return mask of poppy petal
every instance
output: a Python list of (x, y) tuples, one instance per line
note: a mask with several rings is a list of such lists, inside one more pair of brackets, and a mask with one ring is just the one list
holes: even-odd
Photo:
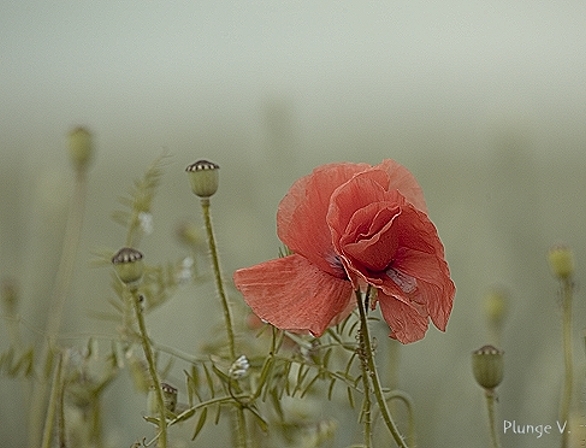
[(257, 316), (280, 329), (301, 332), (308, 331), (315, 336), (319, 336), (332, 324), (347, 316), (350, 312), (349, 305), (353, 292), (352, 286), (350, 282), (324, 272), (301, 255), (295, 254), (286, 257), (268, 261), (251, 267), (237, 270), (234, 275), (234, 283), (243, 295), (246, 302)]
[[(417, 279), (418, 288), (422, 290), (428, 312), (435, 326), (444, 332), (452, 309), (455, 292), (455, 286), (450, 277), (449, 267), (444, 259), (436, 253), (430, 254), (407, 248), (400, 248), (397, 253), (397, 261), (394, 267), (398, 271)], [(443, 255), (443, 246), (441, 252)]]
[(384, 319), (390, 327), (391, 331), (390, 336), (404, 344), (411, 343), (419, 340), (424, 337), (429, 325), (429, 320), (427, 315), (421, 313), (417, 308), (396, 299), (394, 297), (383, 294), (379, 290), (378, 301)]
[(397, 162), (391, 159), (385, 159), (380, 164), (373, 167), (371, 171), (380, 170), (385, 171), (388, 175), (388, 184), (383, 186), (387, 191), (397, 190), (412, 204), (418, 209), (424, 212), (428, 212), (422, 189), (413, 174), (406, 168)]
[(335, 258), (336, 254), (333, 249), (330, 231), (326, 222), (326, 218), (331, 196), (335, 189), (352, 178), (355, 174), (370, 168), (368, 164), (334, 163), (316, 168), (310, 175), (297, 179), (279, 205), (277, 215), (277, 230), (280, 240), (285, 244), (295, 253), (302, 255), (315, 264), (322, 270), (338, 277), (346, 277), (341, 265)]

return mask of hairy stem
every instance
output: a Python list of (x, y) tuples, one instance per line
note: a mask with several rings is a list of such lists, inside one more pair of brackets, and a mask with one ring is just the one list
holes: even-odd
[(159, 412), (159, 432), (158, 446), (161, 448), (167, 448), (167, 432), (166, 409), (164, 403), (163, 394), (161, 388), (161, 382), (156, 367), (154, 353), (151, 342), (148, 336), (142, 308), (140, 297), (136, 289), (130, 290), (130, 298), (133, 303), (138, 323), (141, 339), (142, 346), (147, 360), (148, 368), (155, 394), (157, 405)]
[[(387, 405), (374, 359), (374, 355), (371, 344), (367, 316), (367, 311), (360, 290), (356, 290), (356, 296), (360, 317), (360, 343), (364, 350), (364, 356), (372, 388), (384, 422), (396, 443), (399, 448), (408, 448), (395, 423), (391, 415)], [(371, 291), (370, 286), (365, 296), (368, 297)]]
[[(365, 358), (363, 344), (361, 343), (359, 348), (360, 352), (360, 356), (362, 373), (362, 379), (364, 391), (364, 399), (361, 416), (364, 428), (364, 444), (365, 448), (372, 448), (372, 410), (371, 393), (369, 381), (369, 372), (367, 362)], [(362, 336), (361, 338), (360, 337), (362, 343)]]
[[(224, 321), (227, 335), (229, 354), (231, 362), (235, 362), (236, 356), (235, 340), (231, 313), (229, 303), (226, 295), (220, 267), (219, 257), (215, 240), (212, 223), (210, 209), (210, 202), (209, 198), (202, 198), (201, 203), (211, 260), (213, 269), (217, 292), (221, 302), (224, 316)], [(244, 448), (248, 448), (248, 439), (246, 421), (243, 407), (236, 408), (235, 439), (237, 447)]]
[(232, 319), (229, 305), (225, 291), (221, 273), (218, 253), (211, 220), (210, 206), (210, 202), (208, 198), (202, 198), (201, 203), (208, 243), (217, 291), (220, 299), (224, 315), (224, 318), (228, 341), (229, 355), (232, 361), (236, 360), (235, 342)]

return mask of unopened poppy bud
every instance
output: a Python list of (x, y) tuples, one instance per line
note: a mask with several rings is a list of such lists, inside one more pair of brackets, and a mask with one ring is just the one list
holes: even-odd
[(196, 224), (191, 221), (184, 221), (178, 225), (176, 231), (176, 235), (180, 242), (192, 248), (203, 247), (205, 242), (202, 236), (199, 228)]
[(142, 277), (144, 269), (143, 257), (142, 253), (137, 250), (132, 248), (124, 247), (117, 252), (112, 258), (112, 262), (116, 270), (118, 276), (123, 283), (128, 284), (137, 282)]
[(201, 198), (207, 198), (213, 195), (217, 191), (219, 183), (219, 165), (206, 160), (200, 160), (186, 167), (186, 172), (188, 172), (191, 187), (194, 194)]
[(486, 295), (484, 303), (484, 309), (489, 325), (496, 330), (501, 328), (507, 314), (508, 308), (508, 303), (506, 294), (504, 291), (497, 289), (493, 289)]
[(486, 389), (491, 390), (498, 386), (502, 382), (504, 371), (504, 363), (503, 358), (504, 352), (490, 345), (486, 345), (477, 350), (472, 353), (472, 364), (474, 376), (479, 385)]
[(566, 279), (572, 276), (574, 271), (574, 263), (572, 250), (568, 246), (562, 245), (556, 245), (549, 250), (548, 257), (550, 268), (554, 276), (561, 279)]
[(93, 148), (92, 135), (85, 127), (77, 127), (69, 133), (68, 137), (69, 155), (76, 170), (81, 171), (87, 168), (89, 162), (92, 156)]

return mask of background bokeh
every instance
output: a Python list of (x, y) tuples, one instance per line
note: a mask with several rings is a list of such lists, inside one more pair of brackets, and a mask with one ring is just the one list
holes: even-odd
[[(431, 329), (424, 340), (400, 349), (399, 383), (415, 400), (420, 447), (488, 446), (483, 394), (471, 377), (470, 353), (488, 341), (482, 306), (484, 296), (496, 285), (509, 293), (510, 309), (502, 341), (506, 362), (505, 381), (499, 389), (498, 421), (555, 425), (562, 372), (560, 317), (555, 284), (544, 258), (550, 245), (562, 241), (574, 247), (578, 287), (586, 276), (585, 194), (586, 190), (586, 6), (585, 2), (489, 1), (277, 2), (273, 1), (121, 2), (0, 1), (0, 274), (18, 278), (22, 291), (23, 334), (31, 340), (41, 340), (47, 295), (57, 266), (62, 230), (73, 178), (65, 148), (67, 132), (76, 125), (86, 125), (94, 132), (97, 150), (90, 176), (85, 223), (72, 291), (67, 301), (63, 331), (82, 344), (89, 334), (115, 333), (114, 327), (92, 318), (90, 312), (108, 310), (109, 271), (90, 267), (91, 251), (101, 247), (118, 248), (124, 241), (124, 230), (109, 218), (135, 178), (165, 149), (171, 154), (154, 207), (154, 232), (140, 245), (148, 259), (162, 261), (182, 255), (173, 235), (177, 222), (186, 217), (200, 218), (184, 172), (185, 165), (205, 157), (221, 165), (221, 188), (213, 200), (213, 213), (226, 279), (234, 269), (275, 257), (278, 249), (274, 216), (278, 202), (292, 182), (322, 163), (345, 160), (375, 164), (390, 156), (412, 170), (424, 188), (431, 216), (439, 231), (458, 291), (447, 333)], [(192, 352), (204, 341), (219, 310), (214, 302), (203, 300), (213, 292), (183, 288), (175, 298), (148, 318), (155, 340)], [(140, 415), (145, 403), (122, 379), (105, 396), (107, 436), (112, 446), (128, 446), (145, 431)], [(3, 446), (25, 446), (26, 418), (16, 380), (0, 379), (0, 438)], [(575, 310), (577, 414), (585, 413), (583, 329), (586, 319), (582, 290), (578, 289)], [(502, 445), (534, 448), (556, 446), (557, 436), (506, 435)], [(361, 436), (342, 432), (334, 446), (344, 447)], [(378, 351), (383, 360), (387, 340), (379, 338)]]

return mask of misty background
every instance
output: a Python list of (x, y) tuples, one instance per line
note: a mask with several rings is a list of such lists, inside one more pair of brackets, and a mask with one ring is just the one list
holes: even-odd
[[(384, 158), (394, 158), (414, 172), (425, 192), (431, 218), (437, 226), (457, 288), (455, 307), (445, 335), (432, 327), (423, 341), (401, 348), (398, 384), (414, 398), (419, 447), (488, 446), (483, 394), (471, 375), (470, 353), (487, 342), (482, 299), (496, 285), (508, 291), (510, 310), (502, 342), (506, 361), (505, 379), (499, 390), (497, 421), (555, 425), (562, 374), (560, 312), (545, 256), (550, 245), (563, 241), (574, 248), (579, 286), (586, 277), (585, 195), (586, 189), (586, 3), (579, 1), (438, 1), (335, 2), (329, 1), (54, 2), (1, 0), (0, 7), (0, 275), (17, 277), (23, 293), (24, 335), (39, 344), (46, 314), (46, 295), (57, 267), (66, 207), (74, 179), (66, 153), (66, 135), (74, 126), (85, 125), (94, 132), (96, 152), (89, 178), (85, 223), (74, 280), (61, 331), (78, 336), (81, 345), (88, 334), (115, 333), (115, 328), (90, 317), (90, 312), (108, 310), (110, 271), (90, 267), (93, 249), (122, 246), (126, 232), (109, 218), (132, 183), (165, 150), (171, 154), (154, 207), (154, 232), (140, 244), (147, 260), (161, 262), (183, 254), (173, 235), (177, 223), (188, 216), (199, 221), (199, 205), (190, 191), (184, 168), (204, 157), (220, 164), (221, 187), (211, 204), (226, 280), (234, 269), (276, 257), (275, 213), (279, 201), (293, 181), (320, 164), (338, 161), (378, 163)], [(215, 304), (197, 303), (195, 289), (185, 288), (147, 320), (156, 341), (194, 352), (210, 328), (210, 313), (221, 314)], [(105, 395), (106, 440), (113, 446), (128, 446), (145, 432), (143, 398), (121, 379)], [(0, 440), (19, 447), (26, 438), (26, 418), (16, 380), (1, 378), (0, 383)], [(582, 289), (577, 290), (575, 306), (576, 413), (585, 415), (583, 332), (586, 317)], [(550, 447), (558, 443), (557, 436), (503, 436), (504, 447)], [(360, 425), (350, 434), (342, 427), (334, 446), (343, 447), (360, 440)], [(379, 358), (384, 358), (386, 339), (379, 336)]]

